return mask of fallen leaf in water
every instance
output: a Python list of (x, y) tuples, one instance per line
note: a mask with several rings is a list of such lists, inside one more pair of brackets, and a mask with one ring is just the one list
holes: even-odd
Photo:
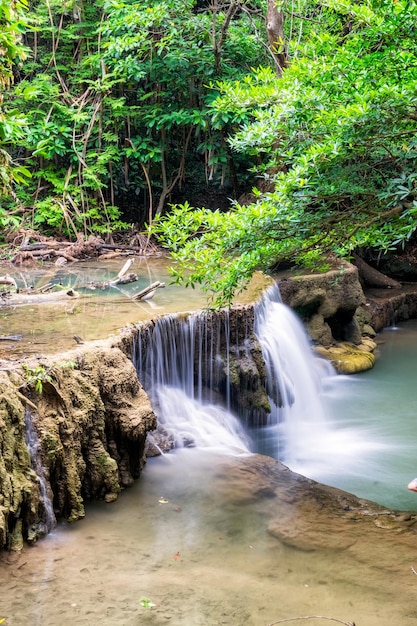
[(173, 558), (175, 559), (173, 560), (178, 560), (180, 558), (180, 554), (178, 551), (177, 553), (175, 553)]
[(176, 506), (172, 508), (174, 509), (173, 510), (176, 512), (180, 512), (182, 511), (181, 507), (177, 506)]
[(162, 497), (157, 501), (162, 504), (168, 503), (168, 500), (166, 498)]

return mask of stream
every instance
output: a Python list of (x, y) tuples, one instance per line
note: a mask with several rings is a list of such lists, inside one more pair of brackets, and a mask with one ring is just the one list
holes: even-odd
[[(86, 519), (73, 525), (62, 523), (45, 539), (19, 553), (3, 553), (0, 557), (0, 621), (5, 618), (4, 626), (131, 625), (217, 626), (266, 626), (280, 620), (310, 616), (326, 616), (363, 626), (415, 626), (417, 616), (417, 577), (411, 568), (417, 568), (417, 556), (405, 541), (378, 528), (349, 549), (304, 551), (281, 543), (268, 532), (267, 515), (273, 505), (268, 494), (255, 500), (246, 497), (245, 484), (233, 479), (223, 467), (224, 455), (213, 449), (186, 448), (149, 460), (141, 478), (114, 503), (94, 502), (86, 506)], [(286, 460), (298, 472), (390, 507), (417, 511), (417, 494), (406, 491), (407, 484), (417, 473), (414, 450), (417, 437), (415, 370), (417, 361), (417, 320), (382, 332), (378, 360), (373, 370), (353, 377), (329, 377), (321, 395), (326, 411), (326, 430), (318, 432), (315, 445), (302, 446), (303, 453)], [(323, 532), (333, 533), (331, 521), (322, 520)], [(306, 622), (315, 626), (330, 622), (311, 618)], [(233, 455), (249, 454), (235, 450), (228, 459), (233, 463)], [(259, 451), (277, 455), (273, 447)], [(80, 331), (72, 326), (67, 335)], [(107, 317), (102, 304), (101, 317)], [(297, 502), (292, 509), (297, 516)]]
[[(71, 526), (62, 523), (46, 538), (21, 553), (2, 554), (0, 617), (6, 617), (7, 626), (112, 625), (239, 626), (266, 626), (276, 620), (300, 616), (321, 615), (355, 622), (356, 626), (414, 626), (417, 615), (417, 579), (411, 568), (417, 566), (416, 556), (406, 545), (402, 550), (381, 530), (378, 539), (361, 546), (356, 552), (324, 549), (307, 552), (282, 544), (267, 532), (265, 513), (266, 501), (246, 502), (239, 499), (239, 485), (228, 483), (228, 474), (219, 472), (223, 458), (213, 451), (182, 449), (170, 454), (149, 460), (143, 474), (133, 487), (123, 492), (115, 504), (88, 503), (86, 519)], [(327, 390), (327, 399), (344, 428), (349, 426), (357, 439), (373, 436), (385, 445), (376, 445), (371, 460), (365, 446), (363, 455), (356, 458), (357, 465), (364, 469), (359, 478), (336, 471), (328, 472), (332, 482), (363, 496), (417, 510), (416, 495), (406, 490), (406, 483), (415, 473), (413, 442), (417, 438), (414, 409), (416, 401), (414, 375), (416, 363), (417, 322), (412, 321), (395, 330), (383, 331), (378, 363), (371, 372), (340, 381), (338, 393)], [(308, 620), (315, 626), (324, 620)]]

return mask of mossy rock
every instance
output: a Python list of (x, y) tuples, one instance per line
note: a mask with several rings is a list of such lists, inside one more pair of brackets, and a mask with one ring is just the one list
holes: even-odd
[(357, 346), (347, 343), (342, 343), (326, 348), (320, 346), (316, 348), (316, 353), (320, 356), (330, 361), (339, 374), (354, 374), (372, 369), (375, 363), (375, 357), (373, 353), (361, 346)]

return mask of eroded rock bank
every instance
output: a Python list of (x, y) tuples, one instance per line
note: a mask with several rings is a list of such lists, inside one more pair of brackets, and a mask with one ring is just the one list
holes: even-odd
[[(15, 549), (21, 548), (24, 541), (34, 541), (45, 533), (45, 507), (48, 494), (57, 518), (74, 521), (84, 516), (84, 501), (94, 498), (115, 499), (120, 491), (138, 477), (145, 461), (144, 452), (146, 433), (155, 427), (156, 419), (147, 396), (138, 380), (132, 363), (118, 346), (108, 342), (99, 342), (52, 358), (26, 361), (24, 367), (16, 366), (12, 370), (0, 372), (0, 475), (1, 483), (0, 506), (0, 546)], [(42, 495), (41, 482), (34, 468), (25, 438), (28, 434), (24, 419), (28, 412), (39, 441), (40, 454), (48, 493)]]
[(376, 348), (373, 312), (369, 306), (360, 282), (357, 267), (345, 262), (340, 262), (335, 268), (323, 274), (311, 274), (287, 277), (278, 281), (283, 302), (289, 306), (299, 315), (313, 342), (319, 355), (331, 361), (339, 373), (352, 374), (372, 368), (375, 361), (373, 352)]

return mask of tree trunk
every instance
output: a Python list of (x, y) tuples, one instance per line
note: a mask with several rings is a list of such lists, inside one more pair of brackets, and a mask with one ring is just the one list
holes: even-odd
[(266, 25), (269, 47), (273, 56), (276, 66), (276, 70), (279, 77), (282, 73), (282, 71), (287, 65), (287, 53), (285, 44), (284, 27), (284, 15), (283, 11), (279, 10), (276, 5), (276, 0), (268, 0), (267, 4)]
[(358, 269), (359, 275), (364, 282), (370, 287), (390, 289), (398, 289), (402, 287), (401, 283), (385, 275), (369, 265), (360, 257), (354, 253), (352, 261)]

